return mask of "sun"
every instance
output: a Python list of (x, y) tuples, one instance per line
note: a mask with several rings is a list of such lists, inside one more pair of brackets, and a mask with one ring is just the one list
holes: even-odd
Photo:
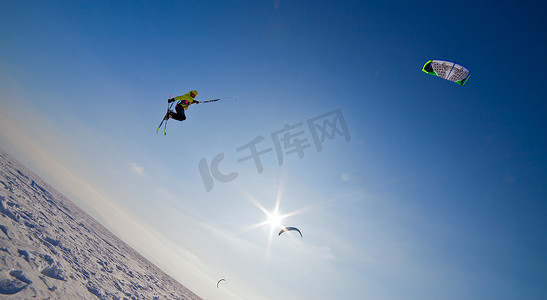
[(280, 229), (284, 227), (282, 223), (284, 216), (280, 215), (277, 210), (276, 210), (271, 213), (267, 212), (265, 213), (267, 217), (265, 223), (269, 225), (271, 230), (273, 231), (277, 229)]

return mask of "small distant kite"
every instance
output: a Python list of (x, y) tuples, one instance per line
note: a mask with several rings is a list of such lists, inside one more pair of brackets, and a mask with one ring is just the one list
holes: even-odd
[(221, 279), (217, 282), (217, 288), (218, 288), (221, 281), (225, 281), (227, 280), (223, 278)]
[(297, 231), (301, 236), (302, 237), (303, 237), (301, 232), (298, 228), (294, 227), (286, 227), (282, 229), (281, 230), (278, 235), (278, 236), (282, 234), (283, 232), (290, 231)]
[(425, 63), (422, 69), (423, 72), (451, 81), (463, 86), (469, 77), (469, 70), (465, 67), (459, 64), (453, 62), (441, 60), (430, 60)]

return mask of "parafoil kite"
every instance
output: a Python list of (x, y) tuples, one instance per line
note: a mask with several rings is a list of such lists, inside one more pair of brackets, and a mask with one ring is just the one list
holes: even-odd
[(278, 236), (282, 234), (283, 232), (290, 231), (297, 231), (301, 236), (302, 237), (303, 237), (301, 232), (298, 228), (294, 227), (286, 227), (282, 229), (281, 230), (278, 235)]
[(437, 76), (456, 83), (463, 86), (469, 77), (469, 70), (465, 67), (459, 64), (453, 62), (441, 60), (430, 60), (425, 63), (422, 69), (422, 71), (431, 75)]
[(226, 281), (227, 280), (223, 278), (221, 279), (217, 282), (217, 289), (219, 287), (219, 283), (222, 281)]

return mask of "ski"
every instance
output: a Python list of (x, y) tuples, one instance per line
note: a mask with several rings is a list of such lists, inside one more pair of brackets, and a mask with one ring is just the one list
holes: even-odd
[[(167, 107), (167, 111), (164, 117), (160, 123), (156, 131), (158, 134), (160, 127), (161, 129), (162, 123), (163, 125), (165, 121), (164, 131), (164, 135), (166, 135), (166, 128), (168, 117), (169, 112), (170, 114), (170, 110), (173, 105), (174, 102), (173, 101), (170, 105), (168, 102)], [(169, 99), (171, 99), (171, 95), (173, 94), (170, 94), (168, 98)]]
[(158, 127), (156, 131), (156, 133), (158, 133), (160, 128), (161, 128), (162, 123), (163, 125), (164, 120), (162, 120)]
[(168, 115), (170, 112), (169, 108), (168, 110), (165, 117), (164, 116), (165, 121), (164, 128), (164, 135), (166, 135), (166, 131), (167, 121), (169, 120), (169, 116)]
[(164, 134), (165, 135), (166, 135), (166, 131), (167, 119), (168, 121), (167, 117), (169, 113), (169, 108), (168, 110), (164, 117), (160, 123), (156, 131), (157, 134), (159, 131), (159, 130), (164, 123), (165, 121)]

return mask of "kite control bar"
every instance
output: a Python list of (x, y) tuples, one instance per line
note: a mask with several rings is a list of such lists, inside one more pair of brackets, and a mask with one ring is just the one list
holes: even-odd
[(195, 104), (208, 103), (217, 101), (222, 100), (232, 100), (236, 101), (237, 99), (238, 98), (234, 99), (230, 99), (234, 97), (230, 97), (228, 98), (222, 98), (214, 99), (210, 100), (200, 101), (196, 103), (195, 102), (194, 103), (190, 103), (190, 104), (194, 104), (195, 103)]
[(218, 101), (221, 99), (211, 99), (213, 100), (200, 101), (197, 103), (196, 104), (204, 103), (208, 103)]

